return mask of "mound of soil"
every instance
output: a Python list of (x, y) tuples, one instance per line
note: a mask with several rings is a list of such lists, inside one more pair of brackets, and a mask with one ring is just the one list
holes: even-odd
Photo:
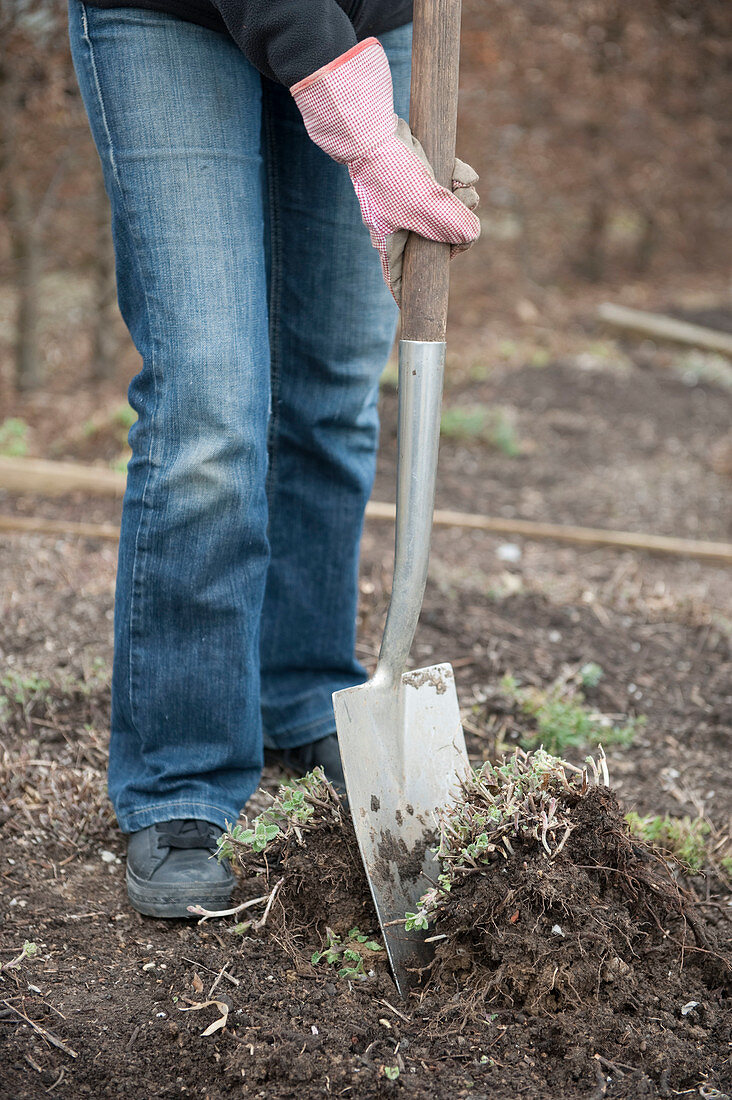
[(289, 935), (305, 935), (317, 944), (317, 936), (326, 937), (328, 928), (339, 935), (355, 927), (370, 929), (376, 927), (377, 919), (351, 819), (344, 809), (335, 820), (333, 814), (319, 816), (315, 828), (304, 830), (302, 835), (278, 836), (267, 848), (266, 859), (254, 853), (241, 853), (241, 866), (249, 892), (255, 897), (279, 883), (270, 926), (285, 929)]
[[(325, 1073), (333, 1088), (350, 1090), (359, 1072), (358, 1095), (377, 1095), (393, 1086), (381, 1067), (398, 1068), (400, 1085), (417, 1096), (425, 1095), (424, 1082), (401, 1073), (404, 1068), (439, 1058), (461, 1065), (479, 1092), (494, 1096), (546, 1096), (549, 1088), (569, 1096), (660, 1097), (732, 1084), (728, 1058), (732, 1024), (732, 939), (712, 913), (678, 885), (674, 872), (656, 853), (631, 838), (614, 794), (597, 786), (582, 794), (563, 794), (575, 825), (567, 844), (550, 860), (534, 837), (513, 842), (513, 855), (467, 874), (441, 902), (432, 934), (444, 936), (411, 1014), (398, 1015), (383, 955), (365, 984), (334, 978), (310, 986), (318, 968), (308, 963), (307, 948), (328, 928), (341, 933), (374, 917), (349, 818), (340, 827), (328, 824), (273, 846), (264, 874), (270, 883), (283, 877), (270, 928), (291, 961), (291, 994), (285, 999), (277, 982), (257, 996), (257, 1019), (272, 1038), (268, 1049), (243, 1045), (228, 1058), (228, 1068), (271, 1089), (288, 1082), (304, 1088)], [(278, 1030), (272, 1013), (291, 1017), (292, 1034)], [(376, 1031), (369, 1017), (380, 1004), (389, 1009)], [(381, 1058), (375, 1079), (358, 1068)], [(386, 1055), (383, 1029), (393, 1033), (397, 1045)], [(304, 1040), (299, 1022), (303, 1017), (317, 1020)], [(333, 1040), (337, 1033), (342, 1048), (334, 1059)], [(262, 941), (243, 949), (262, 953)], [(320, 1038), (324, 1022), (331, 1040)]]
[[(547, 859), (536, 842), (514, 844), (515, 854), (491, 871), (471, 876), (445, 902), (435, 930), (448, 936), (439, 946), (424, 1004), (441, 1034), (459, 1034), (465, 1043), (488, 1043), (499, 1061), (529, 1082), (543, 1064), (547, 1081), (571, 1090), (594, 1063), (600, 1096), (672, 1095), (673, 1090), (695, 1089), (709, 1080), (720, 1086), (721, 1065), (728, 1056), (732, 1013), (732, 940), (681, 888), (664, 862), (644, 845), (631, 841), (615, 796), (605, 788), (593, 788), (571, 808), (575, 828), (565, 848), (555, 859)], [(506, 1044), (502, 1033), (521, 1027), (521, 1043)]]

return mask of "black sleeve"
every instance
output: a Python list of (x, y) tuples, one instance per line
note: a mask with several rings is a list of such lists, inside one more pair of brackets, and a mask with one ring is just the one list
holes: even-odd
[(234, 40), (254, 66), (267, 77), (290, 87), (354, 46), (357, 41), (356, 31), (348, 16), (336, 0), (213, 0)]

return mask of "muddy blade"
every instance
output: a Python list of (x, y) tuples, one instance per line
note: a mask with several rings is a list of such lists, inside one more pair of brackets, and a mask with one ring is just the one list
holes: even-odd
[(430, 849), (436, 842), (436, 815), (455, 794), (457, 778), (468, 766), (452, 667), (444, 664), (404, 674), (396, 687), (378, 685), (374, 682), (338, 692), (333, 696), (339, 742), (355, 831), (397, 985), (403, 996), (418, 979), (416, 971), (430, 960), (430, 946), (424, 943), (425, 932), (405, 932), (404, 925), (390, 924), (416, 908), (418, 900), (434, 881), (439, 870)]

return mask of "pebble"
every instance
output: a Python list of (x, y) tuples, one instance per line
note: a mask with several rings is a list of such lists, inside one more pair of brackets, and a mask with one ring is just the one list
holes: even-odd
[(522, 556), (522, 551), (521, 547), (515, 544), (507, 543), (498, 546), (496, 550), (496, 556), (502, 561), (512, 563), (516, 563), (520, 561)]

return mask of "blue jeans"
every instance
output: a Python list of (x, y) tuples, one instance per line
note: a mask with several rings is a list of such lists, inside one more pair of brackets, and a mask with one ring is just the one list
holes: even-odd
[[(233, 821), (259, 782), (264, 745), (290, 749), (333, 732), (332, 692), (364, 681), (365, 673), (354, 655), (359, 540), (375, 467), (378, 381), (395, 335), (396, 314), (345, 167), (332, 161), (310, 141), (288, 90), (261, 77), (227, 36), (160, 13), (135, 9), (99, 9), (70, 0), (70, 37), (74, 62), (111, 203), (120, 308), (143, 363), (128, 392), (138, 418), (129, 435), (132, 451), (123, 508), (116, 593), (109, 788), (120, 825), (127, 832), (179, 816)], [(382, 35), (393, 71), (397, 111), (407, 115), (411, 27)]]

